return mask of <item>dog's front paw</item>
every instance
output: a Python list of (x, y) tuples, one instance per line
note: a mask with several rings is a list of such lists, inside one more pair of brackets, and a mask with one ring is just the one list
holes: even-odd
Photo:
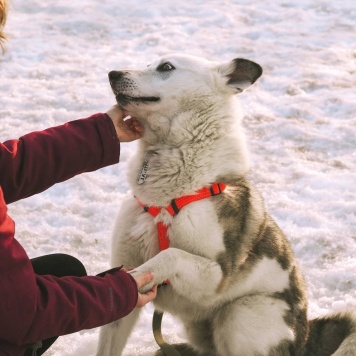
[(161, 284), (171, 278), (174, 274), (175, 266), (174, 249), (168, 249), (161, 252), (157, 255), (142, 265), (128, 272), (134, 277), (139, 276), (147, 272), (152, 272), (154, 275), (154, 279), (149, 283), (140, 288), (140, 292), (144, 293), (150, 290), (155, 285)]
[[(149, 283), (145, 284), (139, 288), (139, 292), (141, 293), (145, 293), (152, 289), (154, 285), (158, 284), (157, 283), (155, 277)], [(138, 277), (142, 275), (147, 272), (152, 272), (150, 271), (143, 271), (143, 272), (138, 269), (135, 269), (128, 272), (128, 273), (132, 275), (136, 280), (137, 281), (136, 277)]]

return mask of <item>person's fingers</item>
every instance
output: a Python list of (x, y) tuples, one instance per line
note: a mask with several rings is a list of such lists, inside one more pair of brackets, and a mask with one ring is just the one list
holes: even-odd
[(123, 124), (127, 130), (128, 128), (129, 130), (134, 128), (134, 119), (130, 118), (129, 118), (125, 120), (123, 120)]
[(147, 292), (143, 295), (144, 297), (147, 301), (147, 302), (151, 301), (156, 298), (157, 292), (157, 285), (155, 285), (151, 290)]
[(136, 276), (134, 277), (136, 281), (138, 288), (138, 289), (152, 281), (154, 277), (154, 274), (150, 272), (148, 272), (138, 276)]
[(154, 286), (153, 287), (151, 291), (149, 291), (149, 292), (152, 297), (155, 298), (157, 294), (158, 286), (156, 285)]
[(114, 125), (117, 135), (118, 139), (122, 142), (130, 142), (135, 140), (141, 138), (144, 131), (144, 128), (139, 121), (135, 118), (130, 116), (130, 115), (117, 105), (113, 105), (106, 113), (111, 119)]
[(140, 133), (143, 133), (144, 132), (144, 128), (136, 119), (133, 123), (133, 125), (136, 131)]
[(141, 308), (141, 307), (155, 299), (157, 295), (157, 286), (154, 286), (151, 290), (144, 294), (138, 294), (138, 298), (137, 302), (136, 307)]
[(140, 122), (136, 119), (132, 117), (129, 118), (124, 120), (123, 118), (123, 123), (129, 128), (133, 128), (137, 130), (142, 132), (144, 128), (143, 127)]

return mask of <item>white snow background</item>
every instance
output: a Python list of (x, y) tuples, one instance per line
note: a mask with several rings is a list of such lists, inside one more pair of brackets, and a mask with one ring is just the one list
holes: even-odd
[[(6, 29), (10, 37), (7, 54), (0, 58), (0, 137), (2, 141), (108, 109), (115, 102), (106, 75), (112, 69), (142, 68), (166, 52), (183, 52), (222, 61), (240, 57), (254, 60), (264, 68), (264, 75), (254, 86), (239, 96), (245, 112), (244, 123), (249, 140), (252, 162), (251, 178), (261, 190), (269, 211), (290, 239), (306, 278), (310, 299), (309, 316), (313, 317), (349, 306), (356, 306), (356, 201), (355, 125), (356, 121), (356, 5), (354, 0), (329, 1), (245, 0), (234, 1), (194, 0), (176, 2), (157, 0), (92, 0), (70, 1), (11, 0), (9, 17)], [(109, 268), (109, 245), (113, 224), (123, 197), (130, 193), (126, 178), (127, 161), (134, 151), (137, 143), (122, 144), (121, 163), (92, 173), (84, 174), (51, 188), (45, 192), (9, 206), (10, 215), (16, 222), (17, 236), (31, 257), (57, 252), (69, 253), (81, 259), (91, 275)], [(47, 354), (55, 356), (89, 356), (95, 353), (98, 328), (59, 338)], [(146, 306), (123, 355), (151, 355), (157, 348), (151, 332), (152, 306)], [(162, 325), (168, 342), (177, 342), (185, 339), (179, 321), (166, 314)]]

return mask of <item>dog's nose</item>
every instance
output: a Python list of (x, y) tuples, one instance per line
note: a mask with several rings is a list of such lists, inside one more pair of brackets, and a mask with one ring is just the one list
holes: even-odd
[(109, 80), (112, 81), (116, 80), (116, 81), (121, 79), (123, 77), (124, 73), (125, 72), (119, 71), (110, 71), (108, 75), (109, 76)]

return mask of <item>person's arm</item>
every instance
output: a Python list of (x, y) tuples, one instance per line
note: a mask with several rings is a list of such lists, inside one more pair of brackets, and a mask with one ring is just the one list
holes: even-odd
[(6, 303), (6, 307), (0, 306), (2, 321), (0, 325), (0, 331), (1, 339), (16, 345), (27, 345), (50, 337), (64, 335), (83, 330), (101, 326), (123, 317), (130, 313), (136, 307), (141, 307), (148, 302), (154, 299), (157, 291), (156, 287), (151, 291), (145, 294), (139, 294), (138, 288), (152, 280), (153, 276), (148, 274), (139, 281), (121, 269), (117, 268), (96, 276), (72, 277), (56, 277), (49, 275), (36, 275), (34, 281), (28, 272), (29, 277), (25, 282), (20, 275), (12, 290), (8, 288), (2, 299), (2, 303)]
[(0, 145), (0, 185), (3, 190), (6, 202), (10, 203), (43, 191), (54, 184), (68, 179), (80, 173), (92, 171), (118, 162), (120, 153), (120, 142), (129, 142), (140, 138), (143, 132), (143, 128), (137, 120), (133, 118), (125, 119), (126, 114), (115, 105), (104, 114), (96, 114), (89, 118), (74, 121), (42, 131), (34, 132), (23, 136), (18, 140), (9, 140)]
[(119, 162), (120, 144), (112, 120), (105, 114), (96, 114), (89, 118), (74, 121), (42, 131), (30, 133), (17, 140), (9, 140), (0, 145), (0, 184), (3, 190), (6, 202), (9, 203), (32, 195), (41, 192), (54, 184), (68, 179), (80, 173), (92, 171)]
[(123, 317), (130, 313), (135, 307), (139, 308), (155, 298), (157, 290), (156, 286), (150, 291), (144, 294), (139, 294), (138, 289), (152, 280), (154, 275), (148, 273), (138, 278), (134, 278), (122, 269), (117, 268), (102, 273), (98, 276), (76, 277), (69, 277), (37, 276), (38, 293), (37, 308), (31, 326), (26, 333), (20, 343), (25, 344), (34, 342), (54, 336), (59, 336), (104, 325)]
[(21, 339), (13, 340), (15, 343), (24, 344), (32, 343), (41, 340), (54, 336), (59, 336), (104, 325), (123, 317), (130, 313), (136, 306), (138, 298), (138, 290), (136, 282), (129, 274), (122, 270), (118, 270), (102, 276), (72, 277), (56, 277), (47, 275), (41, 276), (36, 275), (36, 280), (38, 289), (36, 310), (33, 316), (31, 325)]
[(149, 275), (142, 278), (134, 277), (122, 270), (118, 269), (111, 270), (94, 277), (67, 277), (41, 276), (35, 275), (31, 263), (22, 247), (14, 237), (14, 223), (7, 213), (7, 209), (0, 186), (0, 289), (1, 293), (0, 304), (0, 341), (9, 342), (15, 345), (27, 345), (51, 336), (57, 336), (102, 325), (110, 322), (126, 315), (135, 307), (141, 307), (156, 296), (157, 288), (145, 294), (138, 293), (138, 289), (152, 280), (153, 276)]
[(18, 345), (29, 344), (51, 336), (57, 336), (102, 325), (127, 315), (135, 306), (140, 307), (155, 297), (156, 289), (146, 294), (139, 294), (138, 289), (143, 285), (151, 281), (154, 276), (147, 276), (142, 279), (134, 278), (123, 270), (118, 268), (102, 273), (97, 276), (73, 277), (56, 277), (47, 275), (41, 276), (35, 274), (31, 263), (23, 248), (14, 237), (14, 223), (7, 213), (7, 209), (0, 186), (0, 289), (1, 293), (0, 304), (0, 339)]

